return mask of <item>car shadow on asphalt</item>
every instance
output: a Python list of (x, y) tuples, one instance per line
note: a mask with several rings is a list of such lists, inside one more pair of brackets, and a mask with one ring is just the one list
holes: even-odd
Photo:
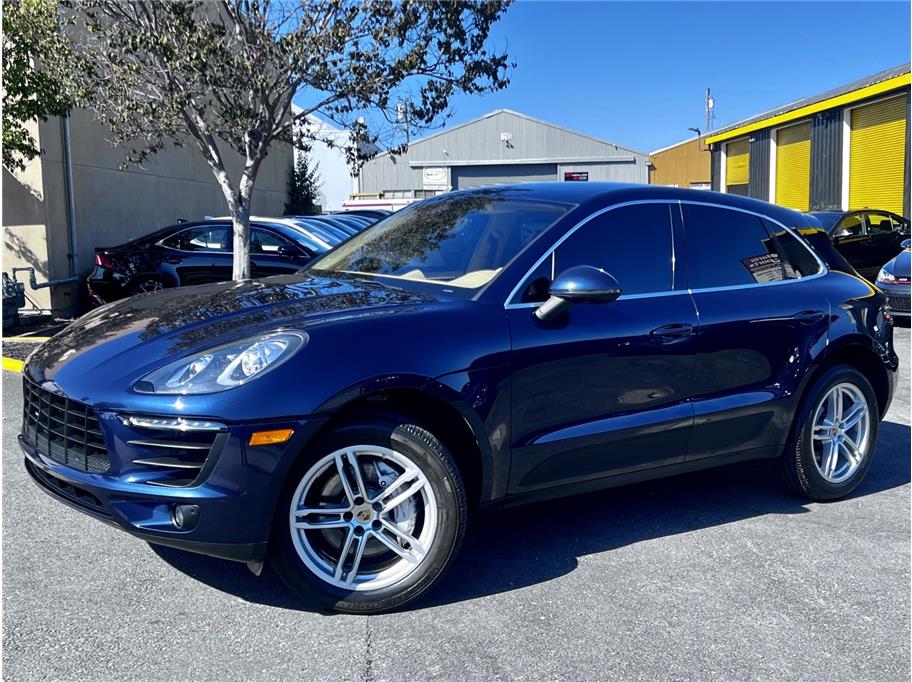
[[(480, 515), (472, 520), (463, 549), (449, 573), (431, 593), (406, 608), (411, 610), (440, 606), (519, 589), (566, 575), (576, 569), (579, 557), (613, 550), (624, 546), (770, 514), (806, 514), (806, 503), (786, 492), (778, 479), (773, 461), (758, 461), (738, 464)], [(153, 551), (177, 570), (209, 586), (254, 603), (304, 611), (313, 610), (287, 589), (267, 564), (261, 576), (257, 578), (241, 564), (153, 545)], [(850, 498), (862, 497), (907, 484), (912, 476), (912, 462), (909, 454), (910, 426), (886, 421), (881, 426), (877, 454), (866, 479)]]

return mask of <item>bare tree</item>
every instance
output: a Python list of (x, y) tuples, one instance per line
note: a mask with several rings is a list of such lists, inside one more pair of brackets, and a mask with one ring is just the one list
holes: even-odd
[[(402, 125), (396, 121), (396, 104), (406, 96), (410, 100), (409, 123), (412, 132), (435, 125), (449, 114), (449, 101), (456, 93), (479, 93), (505, 88), (511, 66), (505, 52), (489, 46), (490, 27), (503, 15), (512, 0), (429, 2), (381, 0), (247, 0), (189, 1), (73, 0), (70, 7), (77, 21), (71, 40), (82, 62), (80, 70), (91, 85), (95, 114), (113, 130), (113, 143), (128, 147), (127, 163), (138, 163), (167, 145), (192, 140), (203, 155), (224, 194), (234, 229), (234, 279), (249, 279), (249, 221), (253, 191), (260, 166), (275, 141), (307, 147), (320, 133), (297, 123), (316, 112), (353, 132), (347, 154), (355, 171), (363, 161), (365, 150), (383, 146), (399, 153), (404, 147), (394, 145)], [(245, 159), (239, 177), (231, 177), (225, 163), (225, 145)], [(302, 111), (292, 114), (293, 97)]]

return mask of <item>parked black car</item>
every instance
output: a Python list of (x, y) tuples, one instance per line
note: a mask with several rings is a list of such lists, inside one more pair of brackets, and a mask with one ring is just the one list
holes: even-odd
[[(108, 302), (139, 293), (180, 286), (230, 280), (232, 271), (232, 225), (225, 219), (172, 225), (149, 235), (116, 247), (96, 248), (94, 271), (86, 278), (90, 293), (97, 302)], [(335, 244), (290, 221), (253, 221), (251, 225), (251, 270), (254, 278), (295, 272), (318, 255), (329, 250)]]
[(828, 233), (836, 248), (860, 274), (873, 282), (883, 264), (899, 254), (902, 249), (901, 242), (910, 236), (910, 221), (889, 211), (870, 209), (865, 210), (812, 212), (808, 214), (817, 218)]
[(884, 265), (881, 269), (876, 279), (876, 284), (888, 297), (888, 302), (894, 316), (904, 318), (908, 321), (910, 317), (910, 299), (912, 295), (912, 255), (910, 248), (912, 244), (908, 238), (902, 242), (903, 251)]

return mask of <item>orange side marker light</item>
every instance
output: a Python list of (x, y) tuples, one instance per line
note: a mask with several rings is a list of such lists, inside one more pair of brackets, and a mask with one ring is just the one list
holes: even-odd
[(280, 444), (289, 440), (293, 434), (293, 429), (278, 429), (274, 430), (254, 432), (249, 439), (249, 446), (270, 445)]

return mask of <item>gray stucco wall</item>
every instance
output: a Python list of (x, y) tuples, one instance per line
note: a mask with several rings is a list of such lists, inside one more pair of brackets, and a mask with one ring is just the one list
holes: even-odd
[[(584, 170), (590, 173), (590, 180), (608, 180), (644, 183), (648, 181), (647, 155), (545, 122), (535, 120), (513, 112), (501, 110), (481, 118), (413, 143), (405, 154), (395, 158), (385, 154), (366, 163), (361, 172), (361, 192), (371, 193), (397, 189), (423, 189), (423, 167), (460, 168), (451, 172), (451, 185), (453, 175), (483, 177), (486, 172), (503, 182), (509, 180), (507, 169), (526, 165), (557, 164), (560, 179), (564, 170)], [(498, 167), (483, 171), (465, 171), (464, 168), (484, 165)], [(531, 174), (517, 171), (517, 180)], [(511, 137), (508, 141), (502, 140), (502, 133)]]
[[(227, 208), (223, 193), (199, 151), (191, 143), (179, 148), (169, 146), (141, 165), (120, 169), (125, 153), (109, 145), (110, 132), (83, 109), (71, 114), (70, 128), (79, 269), (82, 275), (92, 269), (95, 247), (117, 245), (183, 219), (195, 220), (207, 215), (227, 215)], [(69, 276), (69, 244), (65, 197), (61, 121), (56, 117), (36, 126), (36, 136), (43, 151), (24, 174), (4, 172), (3, 195), (4, 268), (34, 266), (40, 281)], [(274, 143), (258, 174), (252, 202), (253, 214), (282, 215), (287, 197), (287, 183), (293, 155), (289, 145)], [(45, 306), (67, 311), (73, 298), (68, 287), (55, 287), (50, 297), (46, 290), (28, 293)], [(226, 168), (234, 181), (242, 174), (243, 158), (223, 147)]]

